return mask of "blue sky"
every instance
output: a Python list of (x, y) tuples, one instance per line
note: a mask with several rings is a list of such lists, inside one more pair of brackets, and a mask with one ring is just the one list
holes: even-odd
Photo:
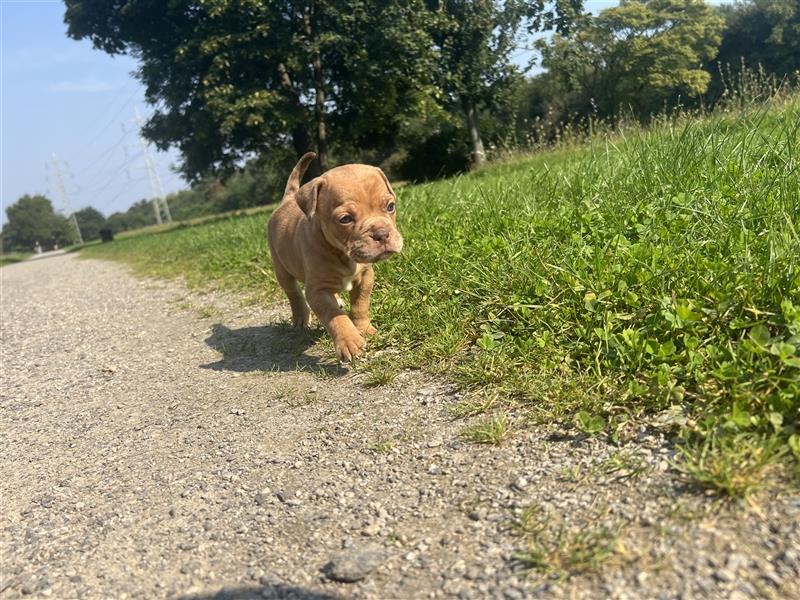
[[(60, 0), (0, 0), (2, 39), (0, 58), (2, 70), (2, 172), (0, 190), (2, 205), (2, 222), (6, 222), (5, 208), (26, 193), (43, 193), (52, 199), (57, 210), (62, 208), (51, 161), (54, 152), (61, 160), (71, 209), (76, 210), (91, 204), (106, 215), (127, 208), (137, 200), (152, 196), (134, 120), (134, 105), (145, 117), (151, 110), (145, 105), (141, 85), (130, 76), (137, 64), (129, 57), (112, 57), (95, 49), (86, 41), (78, 42), (67, 37), (63, 21), (64, 5)], [(150, 147), (166, 193), (187, 186), (171, 168), (177, 155), (157, 152)]]
[[(135, 60), (125, 56), (112, 57), (91, 47), (88, 41), (77, 42), (67, 37), (63, 17), (65, 8), (62, 0), (0, 0), (0, 54), (1, 138), (0, 182), (1, 222), (5, 222), (5, 208), (24, 194), (43, 193), (53, 200), (56, 209), (63, 210), (52, 162), (54, 152), (62, 163), (64, 181), (71, 209), (77, 210), (91, 204), (106, 215), (126, 209), (137, 200), (153, 197), (134, 120), (134, 106), (145, 116), (150, 112), (144, 101), (141, 85), (130, 74), (136, 67)], [(178, 161), (175, 153), (160, 153), (150, 146), (166, 194), (187, 186), (171, 167)], [(584, 6), (593, 13), (616, 4), (616, 0), (588, 0)], [(531, 53), (522, 51), (513, 58), (520, 64), (526, 63)]]

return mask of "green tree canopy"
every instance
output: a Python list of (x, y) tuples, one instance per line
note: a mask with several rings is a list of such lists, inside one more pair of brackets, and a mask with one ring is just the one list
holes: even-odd
[(106, 223), (106, 219), (101, 212), (90, 206), (75, 212), (74, 215), (80, 229), (84, 241), (99, 239), (100, 236), (99, 231)]
[(154, 225), (156, 221), (153, 205), (151, 201), (147, 199), (142, 199), (135, 203), (126, 212), (115, 212), (108, 217), (107, 223), (114, 233), (127, 230), (136, 229), (150, 225)]
[(560, 0), (550, 3), (538, 0), (508, 0), (501, 2), (482, 0), (428, 0), (432, 12), (429, 27), (436, 46), (439, 63), (435, 79), (439, 92), (438, 96), (452, 112), (462, 114), (468, 129), (473, 164), (480, 165), (486, 160), (479, 119), (480, 110), (496, 113), (510, 107), (517, 86), (521, 83), (521, 72), (511, 61), (512, 53), (524, 45), (526, 35), (543, 28), (554, 28), (558, 31), (566, 31), (582, 5), (582, 0)]
[(390, 2), (386, 0), (175, 0), (66, 0), (68, 32), (75, 39), (89, 38), (95, 46), (111, 54), (130, 54), (139, 60), (138, 78), (146, 85), (146, 98), (157, 109), (144, 128), (144, 134), (161, 148), (177, 145), (183, 157), (182, 172), (193, 180), (209, 172), (231, 169), (249, 158), (291, 145), (297, 155), (315, 149), (324, 167), (329, 144), (380, 146), (400, 128), (403, 115), (426, 95), (426, 81), (430, 72), (430, 39), (424, 26), (426, 12), (421, 0)]
[(701, 67), (715, 56), (721, 37), (723, 21), (717, 11), (700, 0), (623, 0), (619, 6), (602, 11), (596, 18), (585, 14), (571, 35), (555, 35), (550, 43), (542, 44), (543, 63), (561, 82), (564, 92), (580, 96), (579, 104), (592, 104), (602, 116), (617, 115), (619, 110), (629, 108), (641, 116), (648, 116), (679, 98), (696, 98), (706, 92), (711, 75)]
[(734, 69), (738, 68), (742, 61), (751, 68), (761, 65), (767, 72), (782, 76), (791, 74), (800, 69), (800, 0), (750, 0), (730, 6), (724, 6), (720, 8), (726, 20), (726, 25), (719, 51), (718, 61), (723, 65), (729, 65)]
[(26, 194), (6, 209), (8, 220), (2, 231), (3, 245), (6, 250), (31, 251), (37, 242), (45, 248), (51, 247), (55, 244), (66, 245), (72, 242), (72, 232), (67, 219), (55, 212), (49, 199), (41, 195), (30, 195)]

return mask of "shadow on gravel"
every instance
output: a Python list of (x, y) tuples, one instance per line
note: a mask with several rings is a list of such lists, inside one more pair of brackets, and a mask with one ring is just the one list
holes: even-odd
[(224, 588), (215, 593), (209, 594), (179, 596), (179, 600), (260, 600), (266, 599), (295, 600), (340, 600), (339, 596), (312, 591), (297, 587), (279, 584), (272, 585), (238, 588)]
[(200, 366), (204, 368), (240, 372), (264, 371), (268, 372), (305, 371), (324, 372), (329, 375), (345, 375), (348, 371), (337, 363), (321, 361), (319, 357), (310, 355), (305, 352), (317, 342), (324, 333), (322, 329), (300, 331), (286, 324), (271, 324), (266, 326), (231, 329), (222, 324), (213, 324), (211, 335), (204, 341), (223, 356), (219, 361)]

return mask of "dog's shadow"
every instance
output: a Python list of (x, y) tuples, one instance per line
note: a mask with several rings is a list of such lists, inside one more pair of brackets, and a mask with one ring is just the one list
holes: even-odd
[(348, 371), (333, 360), (325, 360), (307, 352), (324, 334), (323, 329), (299, 330), (286, 324), (273, 324), (235, 329), (231, 329), (222, 324), (218, 323), (212, 326), (210, 336), (205, 340), (206, 344), (222, 355), (218, 361), (200, 366), (204, 368), (240, 372), (258, 372), (301, 371), (323, 372), (330, 375), (343, 375)]

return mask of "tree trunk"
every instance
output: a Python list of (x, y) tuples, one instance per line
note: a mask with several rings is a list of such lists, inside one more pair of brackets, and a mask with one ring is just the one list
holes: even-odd
[[(286, 67), (283, 63), (279, 63), (277, 67), (281, 84), (292, 100), (296, 120), (296, 124), (292, 131), (292, 142), (294, 150), (298, 158), (310, 151), (314, 151), (312, 138), (305, 123), (305, 112), (298, 93), (294, 87), (290, 76)], [(318, 161), (316, 160), (309, 165), (304, 180), (306, 181), (322, 174), (322, 170)]]
[(327, 141), (324, 104), (325, 102), (325, 94), (324, 79), (320, 54), (314, 38), (315, 34), (312, 25), (312, 12), (313, 8), (309, 8), (304, 12), (303, 19), (305, 32), (309, 42), (314, 49), (312, 56), (312, 67), (314, 75), (315, 89), (315, 122), (317, 149), (317, 161), (321, 170), (324, 171), (327, 165)]
[(476, 111), (474, 104), (471, 100), (464, 100), (464, 109), (466, 114), (471, 143), (471, 155), (473, 168), (482, 166), (486, 161), (486, 157), (484, 148), (479, 129)]

